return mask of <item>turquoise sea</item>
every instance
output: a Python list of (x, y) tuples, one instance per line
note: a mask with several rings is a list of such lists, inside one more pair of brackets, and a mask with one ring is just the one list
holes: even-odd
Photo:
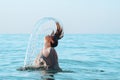
[(120, 34), (65, 34), (64, 38), (59, 41), (59, 44), (56, 50), (58, 54), (60, 67), (67, 72), (59, 72), (55, 74), (51, 75), (53, 79), (48, 79), (48, 76), (49, 78), (51, 74), (45, 74), (44, 72), (40, 71), (17, 71), (16, 69), (22, 66), (23, 66), (24, 62), (25, 55), (28, 42), (30, 34), (0, 34), (0, 80), (120, 80)]

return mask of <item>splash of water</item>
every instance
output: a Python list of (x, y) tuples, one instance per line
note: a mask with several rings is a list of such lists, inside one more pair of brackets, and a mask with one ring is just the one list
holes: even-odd
[(55, 23), (60, 21), (57, 20), (57, 19), (50, 17), (46, 17), (41, 19), (36, 23), (36, 24), (30, 36), (27, 49), (26, 48), (26, 53), (24, 61), (24, 68), (25, 66), (29, 66), (33, 65), (34, 60), (36, 56), (40, 53), (40, 49), (41, 50), (43, 46), (43, 42), (45, 35), (51, 34), (50, 33), (54, 30), (55, 31), (56, 30), (56, 26)]

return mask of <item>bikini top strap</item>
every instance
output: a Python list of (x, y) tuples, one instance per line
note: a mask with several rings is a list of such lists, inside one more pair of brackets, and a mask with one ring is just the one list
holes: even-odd
[(46, 62), (47, 66), (48, 64), (47, 58), (43, 55), (41, 55), (41, 58)]

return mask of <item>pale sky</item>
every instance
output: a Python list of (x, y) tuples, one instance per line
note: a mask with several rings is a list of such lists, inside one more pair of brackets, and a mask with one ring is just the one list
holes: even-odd
[(0, 33), (4, 34), (11, 33), (28, 33), (32, 32), (32, 30), (36, 22), (40, 19), (44, 17), (53, 17), (58, 19), (62, 21), (64, 29), (64, 32), (68, 34), (71, 33), (94, 33), (108, 33), (112, 34), (114, 33), (119, 34), (120, 32), (120, 0), (0, 0)]

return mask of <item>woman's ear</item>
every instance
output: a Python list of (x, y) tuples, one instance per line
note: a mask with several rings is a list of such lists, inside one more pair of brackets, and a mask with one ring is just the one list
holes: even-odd
[(54, 43), (54, 41), (51, 37), (51, 43)]
[(50, 42), (53, 43), (54, 43), (54, 41), (51, 35)]

